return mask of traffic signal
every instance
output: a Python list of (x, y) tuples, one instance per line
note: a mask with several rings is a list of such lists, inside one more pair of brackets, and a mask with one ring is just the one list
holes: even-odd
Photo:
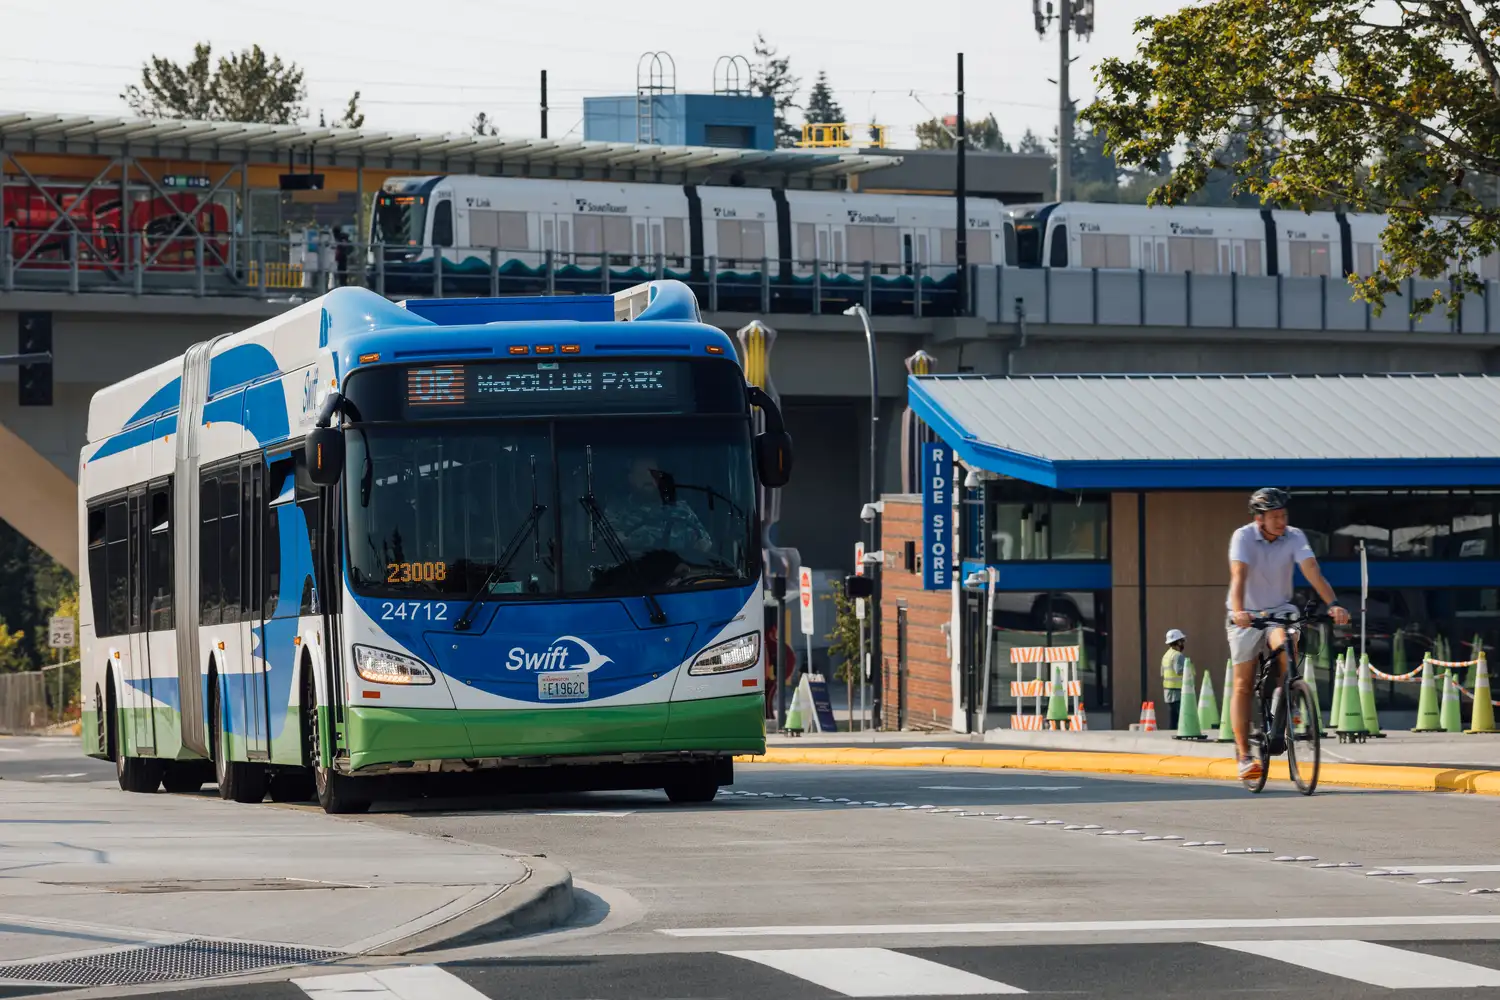
[(866, 576), (857, 576), (852, 574), (845, 577), (845, 593), (848, 598), (853, 599), (861, 598), (868, 599), (872, 597), (874, 592), (874, 581), (872, 577)]
[[(39, 363), (21, 364), (18, 371), (19, 393), (19, 406), (51, 406), (53, 402), (53, 366), (51, 361)], [(19, 316), (19, 338), (18, 353), (24, 354), (52, 352), (52, 314), (48, 312), (21, 312)]]

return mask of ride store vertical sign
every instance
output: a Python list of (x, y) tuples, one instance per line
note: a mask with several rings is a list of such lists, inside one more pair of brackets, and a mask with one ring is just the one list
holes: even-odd
[(930, 442), (923, 445), (921, 472), (922, 476), (922, 540), (923, 588), (929, 590), (949, 589), (953, 572), (952, 491), (953, 466), (950, 448), (941, 442)]

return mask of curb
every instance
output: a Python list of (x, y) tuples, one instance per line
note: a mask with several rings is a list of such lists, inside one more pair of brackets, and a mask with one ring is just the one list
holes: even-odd
[(372, 956), (393, 956), (449, 949), (494, 942), (506, 938), (539, 932), (561, 925), (571, 918), (575, 904), (573, 880), (570, 872), (561, 866), (536, 858), (515, 858), (526, 867), (527, 873), (521, 880), (503, 887), (481, 902), (442, 922), (360, 952)]
[[(770, 747), (763, 754), (736, 756), (736, 763), (922, 767), (957, 767), (1091, 773), (1239, 781), (1236, 765), (1232, 759), (1134, 753), (1021, 750), (846, 748), (837, 747), (797, 749)], [(1375, 789), (1500, 795), (1500, 771), (1392, 765), (1322, 763), (1318, 784)], [(1290, 780), (1285, 758), (1271, 761), (1271, 778)]]

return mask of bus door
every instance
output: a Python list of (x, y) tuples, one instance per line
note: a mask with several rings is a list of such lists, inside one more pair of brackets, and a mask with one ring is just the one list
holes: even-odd
[(123, 729), (131, 735), (125, 746), (134, 746), (133, 756), (141, 756), (154, 753), (156, 747), (148, 636), (143, 619), (146, 544), (147, 538), (145, 486), (140, 486), (128, 493), (125, 506), (128, 528), (127, 623), (128, 635), (122, 636), (121, 703), (126, 719)]
[(238, 627), (242, 653), (247, 752), (250, 760), (265, 759), (269, 756), (269, 710), (267, 673), (270, 668), (270, 653), (265, 644), (263, 578), (263, 532), (265, 503), (262, 464), (259, 460), (242, 464), (240, 472), (240, 506), (241, 620)]
[[(142, 506), (144, 536), (144, 590), (141, 604), (143, 645), (154, 698), (157, 676), (167, 692), (178, 680), (176, 638), (173, 629), (171, 597), (173, 563), (171, 513), (172, 497), (170, 480), (157, 480), (148, 487)], [(158, 443), (165, 451), (173, 447), (162, 439)], [(180, 713), (183, 702), (179, 694), (177, 705)], [(163, 701), (171, 701), (164, 691)], [(152, 726), (157, 721), (152, 713)]]

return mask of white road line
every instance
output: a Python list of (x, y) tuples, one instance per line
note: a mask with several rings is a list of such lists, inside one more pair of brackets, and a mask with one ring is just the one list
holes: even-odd
[(292, 983), (314, 1000), (491, 1000), (485, 995), (437, 966), (414, 966), (381, 969), (365, 972), (293, 979)]
[(845, 925), (798, 925), (703, 928), (662, 928), (657, 933), (680, 938), (878, 936), (937, 934), (977, 934), (1157, 931), (1248, 930), (1253, 929), (1363, 927), (1448, 926), (1500, 925), (1500, 914), (1454, 914), (1450, 915), (1255, 918), (1219, 918), (1092, 921)]
[(1500, 864), (1489, 864), (1478, 863), (1474, 864), (1461, 864), (1414, 866), (1403, 865), (1399, 866), (1402, 871), (1418, 874), (1434, 874), (1476, 872), (1500, 872)]
[(35, 776), (40, 779), (75, 778), (88, 776), (82, 772), (75, 773), (65, 773), (43, 774)]
[(1500, 971), (1440, 957), (1358, 940), (1249, 940), (1245, 941), (1210, 941), (1205, 944), (1271, 959), (1371, 985), (1396, 989), (1462, 988), (1500, 986)]
[(934, 786), (918, 786), (923, 790), (964, 791), (999, 791), (1003, 792), (1016, 791), (1052, 791), (1075, 790), (1081, 789), (1082, 786), (1071, 785), (1063, 786), (969, 786), (938, 785)]
[(539, 810), (532, 814), (540, 816), (588, 817), (609, 817), (614, 818), (627, 816), (633, 814), (633, 810), (614, 811), (594, 810)]
[(881, 948), (844, 948), (840, 949), (802, 949), (723, 952), (728, 955), (765, 965), (850, 997), (938, 996), (1020, 994), (1024, 990), (934, 962)]

